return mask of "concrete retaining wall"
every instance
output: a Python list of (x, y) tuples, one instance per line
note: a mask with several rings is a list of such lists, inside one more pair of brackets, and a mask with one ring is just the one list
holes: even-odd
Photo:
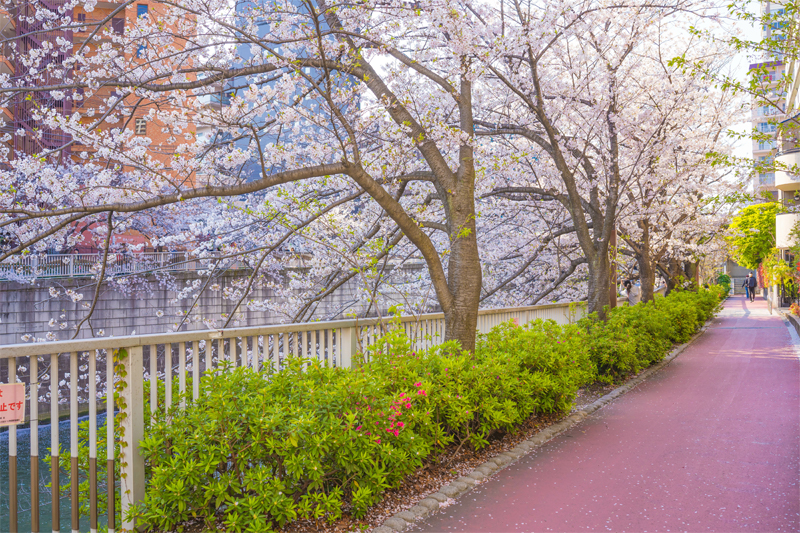
[[(93, 287), (81, 289), (88, 280), (67, 279), (44, 280), (36, 286), (0, 281), (0, 344), (13, 344), (23, 342), (22, 335), (44, 338), (51, 331), (59, 341), (71, 338), (74, 327), (87, 311), (83, 304), (90, 302), (93, 296)], [(191, 299), (174, 301), (178, 293), (151, 278), (134, 294), (129, 294), (104, 286), (91, 322), (96, 335), (102, 329), (105, 336), (137, 334), (166, 333), (181, 321), (181, 314), (191, 305)], [(223, 291), (246, 274), (233, 272), (216, 279), (219, 291), (206, 290), (196, 305), (200, 316), (218, 320), (223, 313), (231, 313), (235, 303), (222, 297)], [(358, 288), (355, 282), (349, 282), (321, 303), (315, 318), (328, 320), (343, 318), (343, 313), (362, 308), (358, 298)], [(243, 304), (237, 314), (236, 326), (265, 325), (286, 322), (286, 318), (266, 311), (249, 311)], [(185, 287), (187, 282), (198, 278), (194, 272), (176, 273), (173, 288)], [(65, 290), (73, 290), (85, 295), (81, 302), (74, 303), (64, 296)], [(262, 288), (256, 290), (253, 298), (263, 300), (275, 297), (271, 290)], [(183, 326), (181, 330), (209, 329), (203, 322), (193, 321)], [(69, 326), (64, 330), (48, 325), (51, 319)], [(91, 337), (91, 329), (85, 324), (80, 337)], [(51, 297), (49, 291), (52, 286), (61, 292), (61, 297)], [(159, 310), (164, 316), (156, 316)]]

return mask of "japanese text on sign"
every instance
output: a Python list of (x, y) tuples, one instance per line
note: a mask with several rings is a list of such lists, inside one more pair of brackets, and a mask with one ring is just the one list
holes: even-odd
[(22, 383), (13, 383), (0, 385), (0, 427), (19, 424), (24, 422), (25, 416), (25, 385)]

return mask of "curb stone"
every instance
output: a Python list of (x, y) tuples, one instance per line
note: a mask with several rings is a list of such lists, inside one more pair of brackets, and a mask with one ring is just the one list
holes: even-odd
[[(423, 519), (437, 512), (442, 504), (448, 500), (456, 498), (472, 490), (476, 486), (552, 439), (581, 422), (591, 414), (638, 386), (650, 376), (669, 364), (676, 358), (708, 329), (708, 322), (687, 342), (676, 347), (660, 362), (648, 368), (636, 377), (556, 423), (540, 431), (528, 439), (518, 444), (512, 449), (501, 453), (478, 466), (465, 476), (460, 477), (419, 501), (411, 509), (399, 512), (384, 521), (382, 525), (372, 529), (369, 533), (393, 533), (403, 531), (415, 521)], [(416, 518), (410, 519), (410, 514)]]

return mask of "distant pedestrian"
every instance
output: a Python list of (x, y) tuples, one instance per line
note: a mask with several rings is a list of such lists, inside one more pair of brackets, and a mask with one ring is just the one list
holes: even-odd
[(749, 277), (753, 274), (748, 274), (748, 277), (743, 279), (742, 287), (745, 288), (746, 298), (749, 298)]
[(757, 286), (757, 281), (755, 277), (750, 272), (747, 279), (749, 291), (749, 297), (751, 302), (754, 302), (756, 286)]
[(640, 291), (639, 287), (633, 284), (629, 279), (624, 282), (628, 304), (630, 306), (636, 305), (640, 300)]

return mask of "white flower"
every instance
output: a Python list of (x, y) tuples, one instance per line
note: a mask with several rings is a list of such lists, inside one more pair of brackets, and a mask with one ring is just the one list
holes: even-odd
[(23, 342), (29, 342), (32, 337), (31, 335), (27, 334), (26, 334), (21, 337), (21, 338)]
[(48, 323), (49, 327), (56, 327), (57, 323), (57, 321), (53, 318), (51, 318)]
[(98, 335), (100, 336), (104, 336), (105, 334), (104, 330), (103, 329), (99, 329), (101, 330), (98, 330)]
[(164, 312), (162, 310), (158, 310), (156, 313), (156, 315), (159, 319), (160, 318), (164, 316)]
[(66, 292), (68, 296), (72, 299), (73, 302), (77, 302), (83, 299), (83, 294), (78, 293), (72, 290), (67, 290)]
[(49, 291), (50, 296), (54, 298), (59, 296), (60, 295), (60, 291), (59, 291), (53, 287), (51, 287), (50, 286)]

